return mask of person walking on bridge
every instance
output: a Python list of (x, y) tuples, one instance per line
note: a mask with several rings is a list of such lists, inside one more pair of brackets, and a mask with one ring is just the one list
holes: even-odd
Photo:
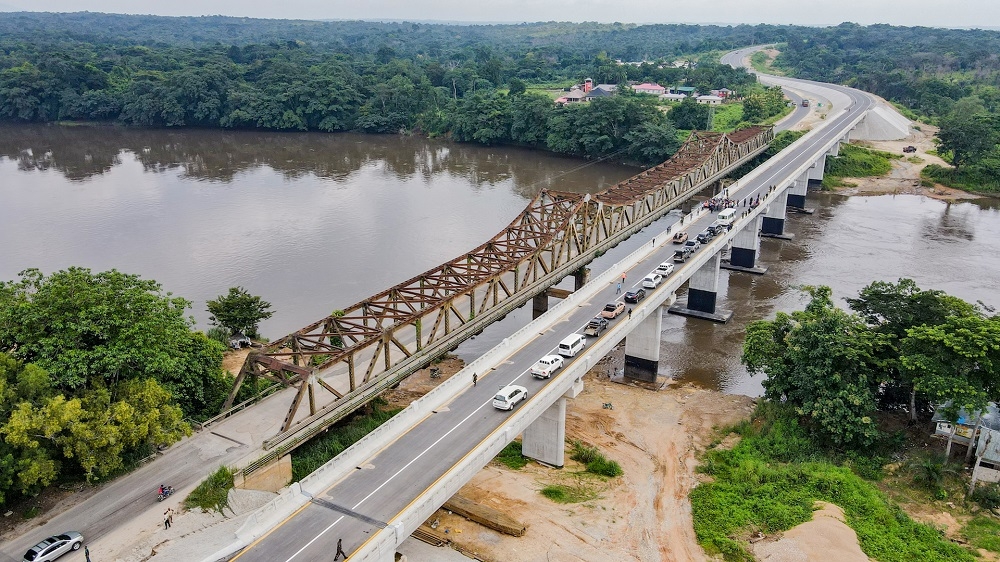
[(474, 372), (472, 378), (474, 388), (477, 384), (478, 380), (478, 374)]
[(336, 552), (334, 562), (338, 560), (340, 556), (343, 556), (344, 560), (348, 558), (342, 547), (342, 539), (338, 539)]
[(620, 281), (617, 285), (616, 290), (616, 294), (621, 294), (622, 284)]

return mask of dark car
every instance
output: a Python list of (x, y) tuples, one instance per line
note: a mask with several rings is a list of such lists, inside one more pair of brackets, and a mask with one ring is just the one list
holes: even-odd
[(688, 247), (685, 246), (674, 251), (673, 261), (679, 263), (685, 262), (689, 258), (693, 251)]
[(701, 242), (696, 239), (694, 240), (690, 239), (686, 241), (683, 247), (690, 249), (691, 253), (695, 251), (701, 247)]
[(711, 241), (714, 236), (714, 233), (707, 229), (697, 235), (696, 238), (697, 241), (702, 244), (706, 244)]
[(599, 336), (603, 331), (607, 329), (609, 323), (608, 319), (600, 316), (591, 319), (584, 331), (584, 335), (595, 337)]
[(625, 293), (624, 298), (625, 302), (632, 303), (637, 303), (641, 300), (646, 296), (645, 290), (641, 288)]

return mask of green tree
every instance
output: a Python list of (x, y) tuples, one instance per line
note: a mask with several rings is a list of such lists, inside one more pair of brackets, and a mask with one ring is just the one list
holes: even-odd
[(213, 324), (227, 328), (233, 333), (241, 332), (253, 338), (259, 337), (258, 328), (260, 322), (269, 318), (274, 314), (270, 310), (271, 304), (258, 296), (251, 295), (242, 287), (231, 287), (226, 295), (219, 296), (215, 299), (207, 301), (207, 308), (211, 315), (210, 319)]
[(674, 123), (678, 129), (689, 130), (705, 130), (707, 125), (710, 108), (704, 104), (698, 104), (693, 98), (689, 97), (684, 99), (681, 103), (673, 107), (667, 115)]
[(748, 326), (742, 359), (751, 374), (763, 373), (767, 377), (763, 383), (768, 400), (786, 401), (828, 442), (838, 447), (861, 448), (871, 445), (879, 434), (873, 415), (876, 410), (876, 393), (881, 381), (877, 350), (883, 343), (880, 335), (870, 330), (861, 319), (835, 307), (832, 302), (829, 286), (804, 288), (811, 298), (805, 309), (791, 314), (778, 313), (775, 320), (755, 321)]
[(916, 391), (912, 377), (914, 371), (900, 368), (901, 345), (911, 329), (923, 326), (937, 326), (945, 323), (949, 317), (959, 317), (977, 314), (976, 308), (964, 301), (938, 290), (921, 290), (912, 279), (904, 278), (895, 283), (880, 281), (873, 282), (860, 291), (858, 297), (846, 299), (849, 307), (863, 318), (870, 327), (886, 337), (886, 345), (879, 353), (885, 367), (887, 380), (902, 387), (909, 396), (909, 409), (911, 420), (917, 420)]
[(159, 283), (114, 270), (94, 274), (88, 269), (74, 267), (45, 276), (35, 268), (21, 272), (19, 281), (0, 282), (0, 349), (12, 349), (16, 358), (27, 363), (34, 363), (52, 375), (54, 388), (69, 390), (97, 384), (113, 386), (120, 380), (149, 378), (164, 380), (175, 375), (183, 366), (177, 351), (190, 337), (191, 321), (183, 315), (190, 302), (161, 291)]
[(951, 152), (953, 165), (956, 173), (965, 165), (974, 164), (991, 152), (1000, 141), (1000, 119), (987, 113), (978, 100), (961, 100), (953, 111), (941, 120), (940, 129), (937, 136), (940, 140), (942, 149)]

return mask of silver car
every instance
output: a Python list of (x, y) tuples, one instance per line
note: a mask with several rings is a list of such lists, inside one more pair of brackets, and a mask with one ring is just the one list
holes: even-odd
[(37, 544), (25, 553), (23, 560), (25, 562), (50, 562), (57, 559), (67, 552), (79, 550), (83, 543), (83, 535), (78, 532), (70, 531), (62, 534), (50, 537)]

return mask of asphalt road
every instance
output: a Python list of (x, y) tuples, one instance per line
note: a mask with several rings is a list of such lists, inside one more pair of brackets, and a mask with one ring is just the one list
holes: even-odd
[[(544, 332), (489, 373), (480, 373), (477, 386), (473, 387), (470, 380), (468, 389), (451, 402), (448, 409), (431, 415), (367, 461), (365, 466), (316, 496), (314, 500), (237, 556), (242, 562), (257, 561), (282, 562), (328, 559), (336, 550), (337, 541), (342, 539), (345, 552), (350, 554), (433, 484), (452, 466), (474, 449), (521, 408), (523, 403), (511, 412), (498, 411), (490, 405), (497, 388), (510, 383), (527, 387), (530, 400), (549, 381), (534, 379), (527, 371), (538, 358), (552, 353), (560, 340), (571, 333), (581, 333), (586, 323), (599, 313), (605, 303), (620, 298), (612, 284), (586, 306), (578, 307), (561, 319), (554, 329)], [(779, 155), (766, 163), (764, 172), (729, 197), (737, 200), (767, 193), (770, 186), (780, 183), (802, 164), (814, 160), (817, 146), (843, 135), (849, 118), (874, 106), (874, 100), (865, 93), (838, 86), (829, 86), (847, 95), (852, 101), (845, 115), (828, 123), (828, 127), (805, 145), (787, 154)], [(626, 273), (630, 289), (658, 264), (671, 258), (675, 246), (662, 240), (661, 246), (648, 258)], [(693, 236), (709, 225), (716, 217), (711, 215), (691, 224), (687, 231)], [(678, 268), (673, 275), (691, 275), (691, 268)], [(718, 238), (711, 248), (698, 251), (713, 251), (725, 243)]]

